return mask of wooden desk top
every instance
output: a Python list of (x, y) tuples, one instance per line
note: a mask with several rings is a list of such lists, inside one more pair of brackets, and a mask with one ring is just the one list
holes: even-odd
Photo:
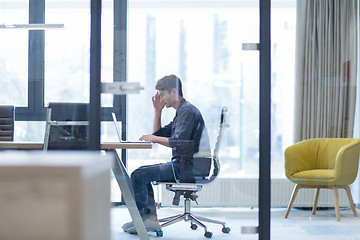
[(151, 149), (153, 144), (150, 142), (105, 142), (101, 143), (101, 149), (105, 150), (114, 149)]
[[(105, 150), (116, 149), (151, 149), (152, 147), (152, 143), (146, 142), (104, 142), (102, 143), (101, 144), (101, 149)], [(0, 149), (43, 149), (43, 142), (18, 142), (4, 141), (0, 141)]]

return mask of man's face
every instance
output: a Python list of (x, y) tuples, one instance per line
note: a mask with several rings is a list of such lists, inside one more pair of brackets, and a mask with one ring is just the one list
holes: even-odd
[(159, 90), (158, 93), (160, 98), (160, 102), (164, 104), (167, 108), (173, 107), (177, 100), (176, 97), (176, 89), (173, 88), (171, 92), (170, 93), (166, 90)]

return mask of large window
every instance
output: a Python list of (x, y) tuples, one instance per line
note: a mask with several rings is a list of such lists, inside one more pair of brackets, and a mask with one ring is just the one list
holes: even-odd
[[(52, 31), (46, 31), (45, 40), (45, 106), (50, 102), (68, 101), (66, 102), (89, 102), (89, 86), (90, 72), (89, 68), (90, 58), (90, 0), (79, 0), (70, 4), (66, 1), (46, 0), (45, 23), (62, 23), (66, 26), (64, 30)], [(103, 1), (102, 2), (102, 42), (101, 49), (102, 53), (101, 76), (102, 82), (112, 82), (113, 68), (113, 5), (111, 0)], [(112, 106), (112, 95), (102, 95), (102, 106)]]
[[(28, 32), (14, 29), (0, 29), (0, 33), (2, 37), (0, 37), (0, 80), (1, 84), (0, 97), (0, 104), (14, 104), (17, 106), (27, 106), (28, 87), (27, 83), (28, 79)], [(10, 25), (11, 24), (20, 24), (27, 23), (29, 18), (29, 12), (28, 1), (22, 1), (14, 3), (11, 1), (0, 0), (0, 24)]]
[[(203, 114), (213, 145), (217, 131), (220, 111), (222, 106), (228, 106), (230, 127), (221, 150), (222, 176), (258, 177), (259, 160), (258, 152), (259, 120), (259, 57), (257, 51), (242, 51), (242, 43), (259, 42), (259, 24), (257, 3), (253, 3), (238, 1), (222, 3), (220, 9), (215, 1), (200, 1), (194, 6), (188, 2), (152, 1), (129, 0), (127, 35), (127, 80), (131, 82), (140, 82), (146, 89), (139, 94), (128, 96), (127, 131), (129, 139), (138, 139), (142, 134), (151, 132), (153, 113), (151, 98), (155, 92), (154, 87), (157, 80), (163, 76), (173, 73), (179, 76), (183, 81), (185, 98), (197, 106)], [(44, 97), (42, 105), (24, 110), (29, 115), (54, 101), (89, 102), (90, 22), (90, 0), (68, 1), (46, 0), (44, 16), (45, 23), (64, 23), (65, 30), (46, 30), (44, 37), (44, 65), (43, 73)], [(273, 1), (272, 18), (272, 153), (272, 177), (283, 177), (283, 150), (292, 143), (292, 122), (294, 69), (295, 1)], [(25, 30), (6, 30), (7, 37), (1, 38), (0, 74), (4, 91), (0, 91), (1, 104), (14, 104), (18, 107), (28, 107), (28, 59), (29, 33)], [(113, 82), (114, 14), (112, 0), (103, 0), (102, 5), (102, 82)], [(0, 0), (1, 14), (4, 23), (29, 23), (29, 1), (19, 1), (15, 4), (10, 1)], [(172, 153), (170, 149), (156, 145), (153, 151), (145, 153), (141, 151), (129, 151), (129, 163), (130, 171), (140, 165), (158, 161), (167, 161)], [(43, 123), (35, 122), (17, 121), (15, 140), (39, 141), (43, 139)], [(111, 107), (113, 103), (113, 96), (102, 95), (102, 107)], [(168, 110), (163, 117), (163, 123), (169, 122), (174, 116), (174, 110)], [(107, 136), (112, 136), (113, 126), (103, 128)], [(34, 98), (37, 105), (40, 98)], [(45, 119), (39, 117), (30, 120)]]
[[(222, 106), (228, 106), (230, 129), (226, 132), (221, 151), (222, 177), (258, 177), (259, 159), (259, 75), (259, 57), (257, 52), (242, 51), (242, 43), (259, 42), (259, 32), (258, 6), (240, 5), (236, 7), (223, 4), (223, 8), (215, 8), (205, 5), (201, 8), (194, 8), (185, 3), (171, 8), (159, 3), (151, 6), (130, 0), (129, 19), (129, 40), (128, 77), (129, 81), (140, 81), (146, 90), (137, 96), (129, 96), (128, 131), (131, 139), (152, 131), (153, 110), (150, 96), (156, 93), (154, 88), (156, 81), (164, 75), (175, 74), (182, 79), (184, 87), (184, 97), (198, 107), (204, 116), (212, 143), (214, 144), (218, 128), (219, 114)], [(292, 115), (294, 70), (295, 32), (295, 24), (296, 14), (294, 0), (291, 4), (273, 9), (272, 20), (272, 110), (272, 153), (273, 177), (283, 177), (283, 150), (292, 143)], [(130, 169), (152, 162), (168, 161), (171, 155), (171, 149), (156, 145), (150, 156), (138, 151), (129, 151)], [(174, 110), (165, 110), (162, 124), (169, 122), (174, 116)]]
[[(90, 28), (90, 1), (86, 0), (68, 1), (44, 0), (28, 0), (18, 1), (0, 0), (1, 23), (6, 25), (35, 23), (64, 24), (64, 29), (29, 30), (25, 29), (10, 29), (0, 28), (3, 36), (0, 40), (0, 74), (3, 91), (0, 91), (1, 104), (11, 104), (16, 106), (15, 141), (42, 141), (44, 137), (45, 108), (49, 102), (89, 102)], [(113, 39), (114, 13), (112, 0), (102, 0), (102, 54), (101, 77), (103, 82), (113, 82)], [(101, 97), (104, 116), (111, 120), (110, 111), (114, 111), (119, 114), (119, 102), (113, 103), (113, 95), (105, 94)], [(115, 140), (114, 126), (109, 122), (102, 122), (102, 140)], [(117, 110), (111, 107), (117, 106)]]

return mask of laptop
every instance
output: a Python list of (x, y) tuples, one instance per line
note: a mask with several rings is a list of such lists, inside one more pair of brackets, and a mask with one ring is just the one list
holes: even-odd
[(112, 114), (111, 112), (112, 116), (112, 117), (115, 127), (119, 141), (123, 143), (152, 143), (148, 141), (139, 141), (141, 140), (133, 141), (128, 141), (122, 140), (120, 128), (118, 124), (117, 117), (116, 119), (116, 115), (113, 111)]

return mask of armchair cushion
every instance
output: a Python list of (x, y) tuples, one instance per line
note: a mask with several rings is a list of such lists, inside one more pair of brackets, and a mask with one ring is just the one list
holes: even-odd
[(336, 170), (317, 169), (313, 169), (315, 170), (308, 170), (299, 172), (293, 175), (294, 177), (295, 178), (300, 180), (303, 179), (307, 181), (307, 184), (312, 181), (329, 180), (330, 180), (334, 179), (335, 171)]

